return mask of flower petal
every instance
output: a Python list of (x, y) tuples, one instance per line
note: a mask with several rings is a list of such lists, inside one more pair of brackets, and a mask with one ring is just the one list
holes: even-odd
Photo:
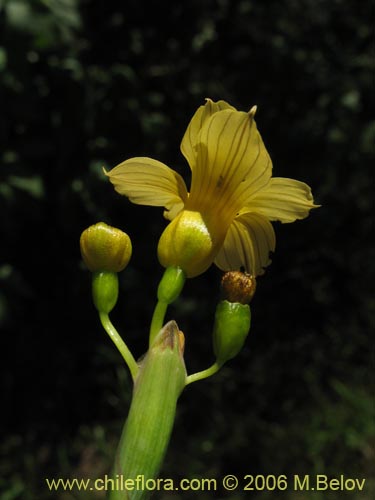
[(215, 113), (222, 110), (227, 109), (235, 110), (236, 109), (223, 100), (215, 102), (207, 98), (205, 105), (200, 106), (193, 116), (188, 126), (181, 143), (181, 151), (192, 168), (195, 162), (196, 152), (196, 146), (199, 133), (206, 120)]
[(270, 179), (270, 183), (258, 192), (243, 211), (254, 211), (265, 216), (270, 220), (278, 220), (284, 223), (292, 222), (298, 219), (302, 219), (308, 216), (310, 209), (319, 207), (319, 205), (315, 205), (310, 187), (306, 184), (297, 180), (292, 179), (275, 177)]
[(221, 269), (225, 271), (232, 270), (239, 270), (242, 266), (249, 273), (256, 276), (260, 275), (264, 273), (264, 268), (271, 263), (270, 256), (270, 252), (275, 251), (275, 234), (272, 225), (266, 218), (261, 215), (253, 213), (246, 213), (236, 218), (232, 223), (227, 233), (223, 246), (217, 255), (214, 263)]
[(164, 164), (151, 158), (145, 157), (137, 157), (126, 160), (106, 173), (117, 192), (128, 197), (131, 202), (138, 204), (153, 206), (163, 206), (168, 210), (163, 214), (167, 219), (172, 220), (183, 208), (188, 196), (185, 182), (179, 174)]
[(227, 109), (216, 113), (206, 120), (198, 137), (196, 162), (192, 169), (192, 185), (188, 204), (192, 209), (205, 210), (205, 208), (214, 206), (216, 211), (220, 213), (224, 218), (233, 219), (236, 214), (256, 192), (267, 184), (272, 172), (272, 163), (255, 123), (253, 110), (248, 113)]

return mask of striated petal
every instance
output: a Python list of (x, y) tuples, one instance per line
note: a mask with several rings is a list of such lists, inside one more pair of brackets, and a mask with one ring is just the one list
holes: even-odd
[(206, 120), (198, 137), (196, 162), (192, 169), (192, 183), (189, 201), (189, 208), (203, 210), (212, 207), (225, 218), (232, 219), (256, 192), (267, 184), (272, 172), (272, 163), (255, 123), (253, 110), (249, 113), (226, 109), (216, 113)]
[(195, 162), (196, 152), (196, 146), (199, 133), (203, 125), (210, 116), (219, 111), (226, 109), (236, 110), (226, 102), (222, 100), (214, 102), (210, 99), (206, 99), (205, 105), (200, 106), (193, 116), (188, 126), (181, 143), (181, 150), (192, 169)]
[(302, 219), (308, 216), (311, 209), (319, 207), (319, 205), (315, 205), (310, 187), (304, 183), (293, 179), (276, 177), (270, 179), (270, 182), (254, 196), (243, 211), (254, 211), (265, 216), (270, 220), (277, 220), (286, 223), (292, 222), (298, 219)]
[(264, 268), (271, 263), (270, 256), (270, 252), (275, 251), (275, 234), (272, 225), (266, 218), (261, 215), (253, 213), (246, 213), (237, 217), (232, 223), (228, 231), (223, 245), (215, 260), (215, 264), (221, 269), (225, 271), (232, 270), (238, 270), (242, 267), (249, 273), (256, 276), (260, 275), (264, 273)]
[(164, 206), (166, 209), (164, 216), (171, 221), (183, 208), (188, 196), (185, 182), (179, 174), (162, 163), (151, 158), (145, 157), (136, 157), (127, 160), (118, 165), (106, 173), (117, 192), (128, 197), (131, 202), (138, 204), (153, 206)]

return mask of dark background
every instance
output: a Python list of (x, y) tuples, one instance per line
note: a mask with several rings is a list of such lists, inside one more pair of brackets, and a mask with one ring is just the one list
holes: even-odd
[[(277, 499), (370, 498), (374, 485), (374, 453), (373, 342), (370, 336), (374, 310), (374, 258), (371, 252), (373, 187), (369, 165), (375, 131), (372, 96), (374, 63), (371, 2), (353, 0), (193, 0), (187, 1), (3, 0), (0, 4), (0, 265), (1, 447), (0, 484), (4, 500), (101, 498), (72, 492), (48, 493), (44, 477), (100, 477), (108, 471), (131, 396), (131, 381), (119, 354), (101, 329), (90, 298), (90, 275), (81, 264), (78, 241), (82, 229), (101, 220), (120, 227), (132, 237), (134, 253), (130, 265), (121, 275), (121, 297), (112, 317), (137, 358), (145, 351), (148, 326), (162, 269), (156, 258), (156, 244), (165, 224), (161, 209), (135, 206), (115, 193), (102, 171), (129, 157), (146, 155), (160, 160), (179, 171), (188, 181), (189, 169), (178, 148), (189, 119), (205, 98), (224, 99), (243, 111), (257, 103), (257, 125), (274, 162), (274, 175), (307, 181), (321, 207), (304, 220), (290, 225), (275, 224), (278, 245), (271, 266), (260, 280), (252, 306), (252, 330), (243, 352), (212, 379), (188, 387), (180, 399), (175, 429), (161, 477), (220, 478), (227, 474), (277, 474), (366, 478), (365, 492), (261, 492), (160, 494), (159, 499)], [(176, 319), (186, 336), (186, 360), (189, 373), (205, 368), (212, 362), (211, 329), (221, 273), (214, 266), (205, 274), (187, 282), (183, 295), (167, 314)]]

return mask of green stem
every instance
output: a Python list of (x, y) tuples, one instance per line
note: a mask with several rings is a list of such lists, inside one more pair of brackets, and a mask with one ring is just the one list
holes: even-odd
[(181, 337), (178, 327), (174, 321), (169, 321), (159, 333), (140, 365), (139, 372), (134, 385), (132, 401), (128, 416), (118, 447), (112, 474), (113, 479), (120, 478), (133, 482), (133, 487), (128, 489), (121, 487), (113, 488), (109, 493), (109, 500), (149, 500), (152, 491), (139, 485), (134, 489), (134, 483), (137, 478), (143, 478), (145, 482), (156, 479), (161, 468), (170, 438), (175, 418), (177, 401), (179, 396), (185, 385), (186, 375)]
[(138, 372), (138, 366), (132, 354), (123, 340), (112, 323), (107, 313), (99, 312), (100, 321), (103, 327), (106, 331), (111, 339), (114, 343), (121, 354), (127, 365), (131, 373), (134, 382), (136, 376)]
[(164, 320), (168, 305), (165, 301), (158, 300), (153, 315), (150, 328), (149, 343), (150, 347), (152, 345), (155, 338), (163, 326)]
[(164, 320), (168, 305), (174, 302), (180, 294), (183, 288), (186, 278), (184, 271), (178, 267), (169, 267), (165, 270), (158, 286), (157, 295), (158, 302), (157, 303), (153, 315), (150, 328), (149, 344), (150, 348), (155, 338), (163, 326)]
[(216, 361), (212, 366), (202, 371), (189, 375), (186, 379), (186, 385), (190, 384), (197, 381), (202, 380), (211, 376), (218, 372), (222, 365), (219, 365)]

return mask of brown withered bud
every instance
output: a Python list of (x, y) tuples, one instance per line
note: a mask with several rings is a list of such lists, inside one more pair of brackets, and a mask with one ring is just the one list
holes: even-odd
[(229, 271), (224, 274), (221, 281), (221, 286), (224, 299), (230, 302), (234, 303), (249, 304), (255, 294), (256, 286), (256, 281), (255, 276), (239, 271)]

